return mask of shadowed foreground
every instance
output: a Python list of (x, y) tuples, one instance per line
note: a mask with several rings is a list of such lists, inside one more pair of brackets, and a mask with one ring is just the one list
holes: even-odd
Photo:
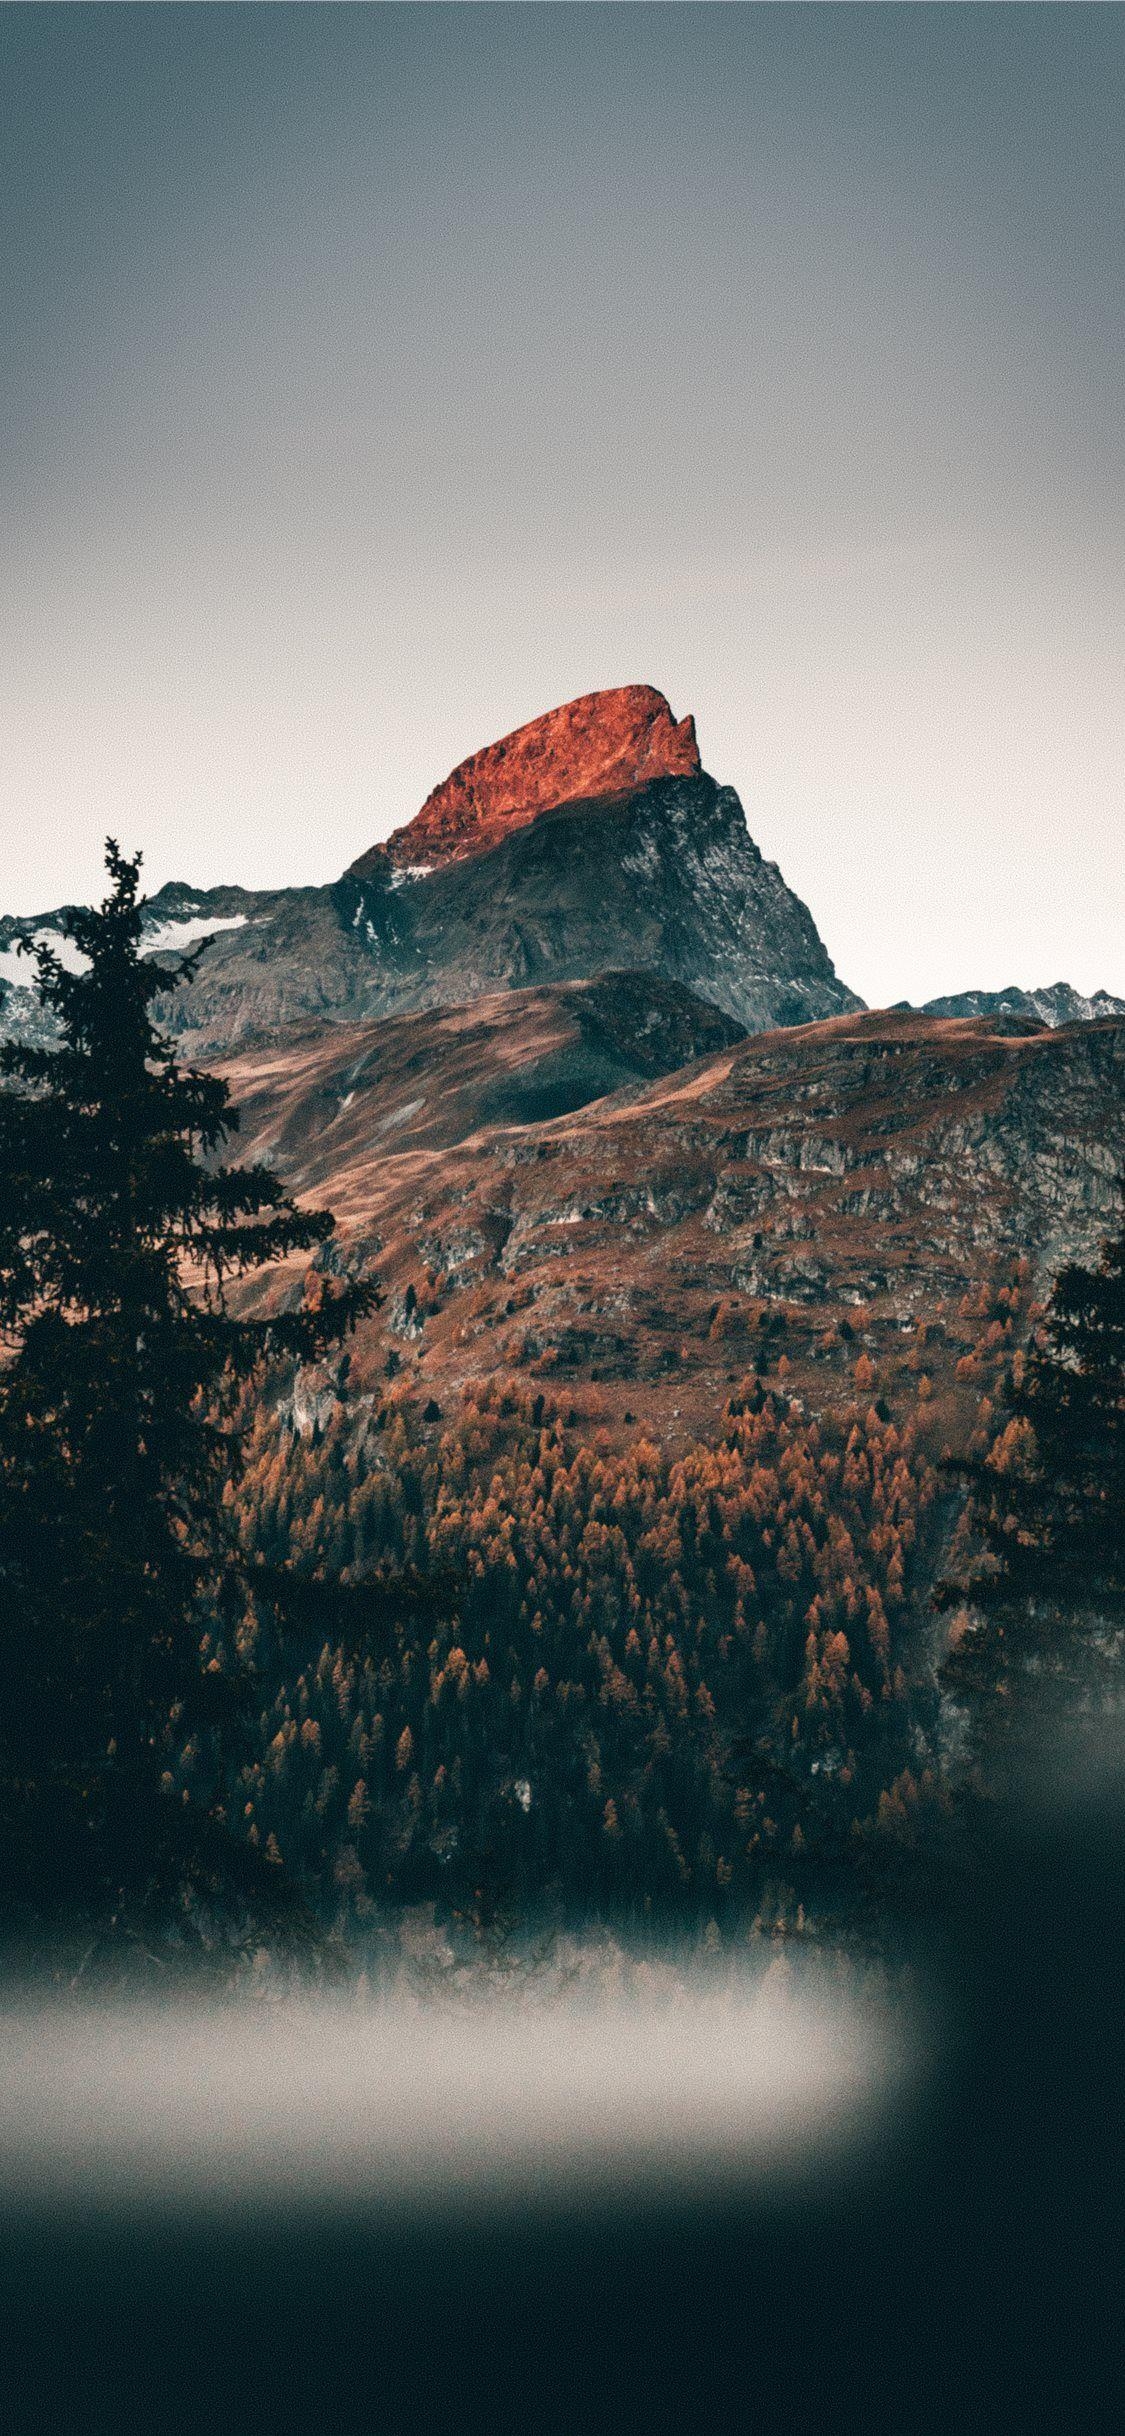
[(743, 2000), (706, 1992), (664, 2007), (433, 2016), (290, 2009), (169, 2017), (8, 2012), (0, 2128), (7, 2220), (3, 2259), (5, 2425), (13, 2429), (163, 2430), (654, 2427), (926, 2430), (1103, 2428), (1118, 2422), (1123, 1854), (1119, 1805), (1024, 1818), (912, 1977), (920, 2001), (879, 2011), (768, 1982)]

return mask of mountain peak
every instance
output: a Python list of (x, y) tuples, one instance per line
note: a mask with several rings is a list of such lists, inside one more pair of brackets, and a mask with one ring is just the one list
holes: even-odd
[[(652, 686), (636, 684), (586, 694), (543, 715), (469, 756), (432, 792), (415, 818), (391, 837), (385, 851), (398, 866), (448, 864), (491, 849), (542, 814), (575, 802), (626, 799), (660, 778), (695, 776), (702, 768), (691, 715), (677, 722), (665, 697)], [(362, 877), (370, 857), (364, 856), (351, 868)]]

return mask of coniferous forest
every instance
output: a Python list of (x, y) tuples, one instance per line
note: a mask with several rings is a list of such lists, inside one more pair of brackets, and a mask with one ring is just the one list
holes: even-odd
[(745, 2436), (1109, 2436), (1125, 2422), (1125, 902), (1121, 834), (1125, 331), (1125, 6), (367, 0), (342, 6), (0, 3), (0, 2436)]
[[(555, 1911), (656, 1927), (854, 1913), (901, 1901), (972, 1815), (992, 1743), (1025, 1708), (1028, 1649), (1038, 1641), (1063, 1671), (1089, 1662), (1083, 1620), (1121, 1611), (1123, 1365), (1121, 1239), (1090, 1269), (1066, 1269), (1041, 1316), (1024, 1323), (1020, 1269), (979, 1302), (977, 1347), (957, 1368), (988, 1385), (965, 1456), (938, 1450), (922, 1371), (912, 1409), (894, 1419), (861, 1352), (845, 1397), (812, 1416), (780, 1376), (749, 1372), (715, 1415), (714, 1433), (673, 1454), (637, 1427), (624, 1449), (599, 1422), (597, 1391), (549, 1394), (504, 1374), (470, 1385), (447, 1417), (396, 1383), (299, 1426), (294, 1385), (379, 1305), (379, 1286), (302, 1265), (332, 1234), (331, 1213), (301, 1211), (266, 1168), (226, 1162), (238, 1121), (226, 1085), (180, 1062), (151, 1002), (192, 977), (199, 949), (171, 974), (140, 957), (139, 867), (109, 846), (106, 902), (71, 921), (82, 970), (40, 945), (36, 985), (58, 1045), (5, 1048), (0, 1140), (8, 1182), (0, 1257), (7, 1353), (0, 1384), (0, 1558), (5, 1600), (2, 1725), (3, 1857), (11, 1922), (64, 1919), (207, 1944), (224, 1916), (253, 1937), (286, 1919), (347, 1941), (396, 1908), (427, 1902), (481, 1935)], [(979, 1749), (975, 1772), (942, 1767), (934, 1707), (952, 1689), (968, 1704)], [(918, 1638), (958, 1605), (941, 1676), (918, 1676)], [(265, 1272), (300, 1280), (250, 1317), (244, 1286)]]

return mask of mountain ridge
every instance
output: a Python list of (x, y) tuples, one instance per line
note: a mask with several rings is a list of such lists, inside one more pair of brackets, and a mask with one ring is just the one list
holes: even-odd
[(692, 715), (676, 722), (665, 696), (650, 685), (630, 685), (586, 694), (535, 718), (495, 742), (471, 753), (433, 790), (414, 818), (350, 865), (348, 876), (366, 877), (384, 852), (398, 868), (433, 867), (485, 851), (544, 814), (578, 803), (615, 803), (642, 791), (656, 779), (698, 776), (702, 766)]
[[(345, 1025), (473, 1001), (497, 991), (567, 986), (622, 968), (656, 976), (710, 1003), (746, 1032), (814, 1022), (861, 1008), (862, 1002), (839, 978), (810, 912), (751, 838), (739, 796), (703, 770), (692, 715), (676, 720), (665, 696), (649, 684), (631, 684), (577, 697), (470, 754), (433, 790), (413, 819), (356, 858), (334, 883), (322, 887), (261, 890), (168, 883), (146, 903), (146, 952), (170, 958), (208, 938), (195, 980), (160, 1003), (160, 1017), (195, 1056), (220, 1056), (252, 1041), (264, 1046), (310, 1024)], [(925, 1014), (1052, 1028), (1121, 1014), (1125, 1003), (1102, 990), (1087, 998), (1062, 981), (1042, 990), (965, 991), (929, 1000)], [(0, 917), (0, 1037), (46, 1038), (20, 941), (59, 937), (66, 909), (35, 917)]]
[[(941, 1017), (1010, 1017), (1029, 1021), (1049, 1029), (1125, 1016), (1125, 1000), (1101, 989), (1088, 996), (1061, 981), (1030, 991), (1014, 985), (998, 991), (970, 990), (937, 997), (924, 1003), (919, 1011)], [(909, 1002), (902, 1001), (896, 1011), (910, 1011)]]
[[(364, 1021), (512, 989), (581, 982), (623, 967), (654, 974), (707, 1000), (745, 1030), (804, 1022), (853, 1009), (861, 1002), (838, 976), (810, 913), (752, 841), (738, 795), (702, 770), (692, 718), (676, 720), (657, 689), (637, 686), (581, 697), (470, 757), (428, 799), (417, 818), (322, 889), (192, 891), (178, 882), (151, 899), (146, 915), (164, 953), (199, 937), (210, 916), (216, 935), (191, 983), (160, 1006), (161, 1019), (195, 1056), (216, 1056), (250, 1039), (268, 1044), (295, 1025)], [(33, 1036), (38, 1013), (18, 971), (0, 971), (6, 989), (0, 1028)], [(0, 969), (19, 936), (58, 927), (58, 916), (0, 926)]]

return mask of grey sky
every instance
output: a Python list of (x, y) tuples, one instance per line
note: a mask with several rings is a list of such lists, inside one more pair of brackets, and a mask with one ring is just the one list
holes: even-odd
[(145, 848), (150, 880), (322, 881), (409, 814), (460, 755), (573, 693), (643, 678), (695, 713), (706, 765), (740, 787), (753, 835), (810, 904), (842, 974), (871, 1001), (1014, 980), (1125, 988), (1122, 787), (1125, 16), (1116, 8), (5, 8), (0, 15), (0, 667), (0, 910), (31, 911), (96, 887), (104, 830)]

